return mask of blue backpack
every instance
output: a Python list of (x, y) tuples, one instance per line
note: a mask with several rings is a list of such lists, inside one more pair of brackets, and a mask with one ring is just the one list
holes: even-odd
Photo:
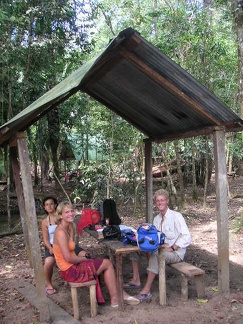
[(121, 231), (121, 240), (123, 243), (124, 244), (128, 244), (135, 245), (136, 247), (137, 243), (137, 239), (136, 235), (134, 231), (130, 229), (124, 229), (122, 230)]
[(139, 226), (139, 227), (137, 231), (137, 242), (140, 249), (145, 252), (153, 252), (157, 250), (159, 245), (163, 244), (164, 242), (165, 237), (164, 233), (158, 232), (157, 228), (152, 224), (144, 223)]

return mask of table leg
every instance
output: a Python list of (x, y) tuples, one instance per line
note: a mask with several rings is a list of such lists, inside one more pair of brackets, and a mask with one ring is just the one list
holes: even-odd
[(119, 306), (119, 310), (123, 311), (124, 309), (123, 292), (123, 282), (122, 265), (122, 254), (120, 253), (116, 253), (116, 268), (117, 280), (118, 298)]
[(109, 259), (110, 259), (114, 267), (115, 267), (114, 257), (114, 253), (109, 247), (108, 249)]
[(166, 306), (166, 282), (165, 265), (165, 261), (164, 250), (163, 248), (159, 248), (158, 254), (159, 264), (159, 297), (160, 305), (164, 306), (165, 304)]

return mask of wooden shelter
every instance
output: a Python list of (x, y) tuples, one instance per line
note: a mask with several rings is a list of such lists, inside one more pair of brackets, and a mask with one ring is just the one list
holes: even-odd
[(152, 143), (165, 141), (195, 136), (212, 134), (214, 143), (214, 156), (216, 176), (217, 219), (218, 233), (218, 279), (219, 291), (229, 292), (229, 247), (226, 162), (225, 153), (225, 131), (238, 131), (243, 129), (243, 120), (239, 117), (183, 69), (146, 40), (135, 30), (128, 28), (120, 33), (99, 56), (83, 65), (77, 70), (5, 124), (0, 127), (0, 146), (9, 144), (24, 234), (29, 255), (35, 270), (38, 293), (42, 301), (41, 314), (45, 314), (46, 306), (40, 249), (38, 239), (38, 233), (34, 198), (30, 174), (30, 169), (25, 130), (53, 108), (61, 109), (60, 104), (76, 92), (81, 91), (86, 93), (125, 119), (144, 134), (146, 169), (146, 202), (147, 220), (152, 223)]

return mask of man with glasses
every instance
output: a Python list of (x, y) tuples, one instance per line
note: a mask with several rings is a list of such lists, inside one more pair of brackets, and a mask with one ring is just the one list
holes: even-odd
[[(172, 210), (168, 208), (169, 200), (169, 194), (166, 190), (163, 189), (156, 191), (154, 197), (156, 205), (160, 213), (154, 218), (153, 224), (156, 226), (157, 230), (165, 234), (165, 244), (163, 244), (166, 265), (167, 264), (177, 263), (183, 261), (187, 248), (191, 242), (191, 236), (184, 218), (181, 213)], [(149, 260), (147, 270), (148, 272), (146, 284), (136, 297), (141, 300), (150, 300), (152, 296), (150, 289), (154, 279), (159, 272), (158, 261), (158, 251), (149, 254), (148, 258)], [(139, 254), (132, 253), (130, 257), (132, 262), (133, 276), (130, 282), (124, 285), (124, 289), (141, 288), (141, 284), (139, 270), (139, 264), (140, 258)]]

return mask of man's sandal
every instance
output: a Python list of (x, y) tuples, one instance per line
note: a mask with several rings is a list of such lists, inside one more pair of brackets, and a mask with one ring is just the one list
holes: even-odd
[(141, 289), (142, 287), (141, 283), (140, 285), (136, 285), (132, 283), (127, 283), (123, 285), (123, 288), (126, 289)]
[(137, 294), (139, 295), (134, 296), (142, 302), (143, 301), (151, 301), (152, 297), (152, 294)]

